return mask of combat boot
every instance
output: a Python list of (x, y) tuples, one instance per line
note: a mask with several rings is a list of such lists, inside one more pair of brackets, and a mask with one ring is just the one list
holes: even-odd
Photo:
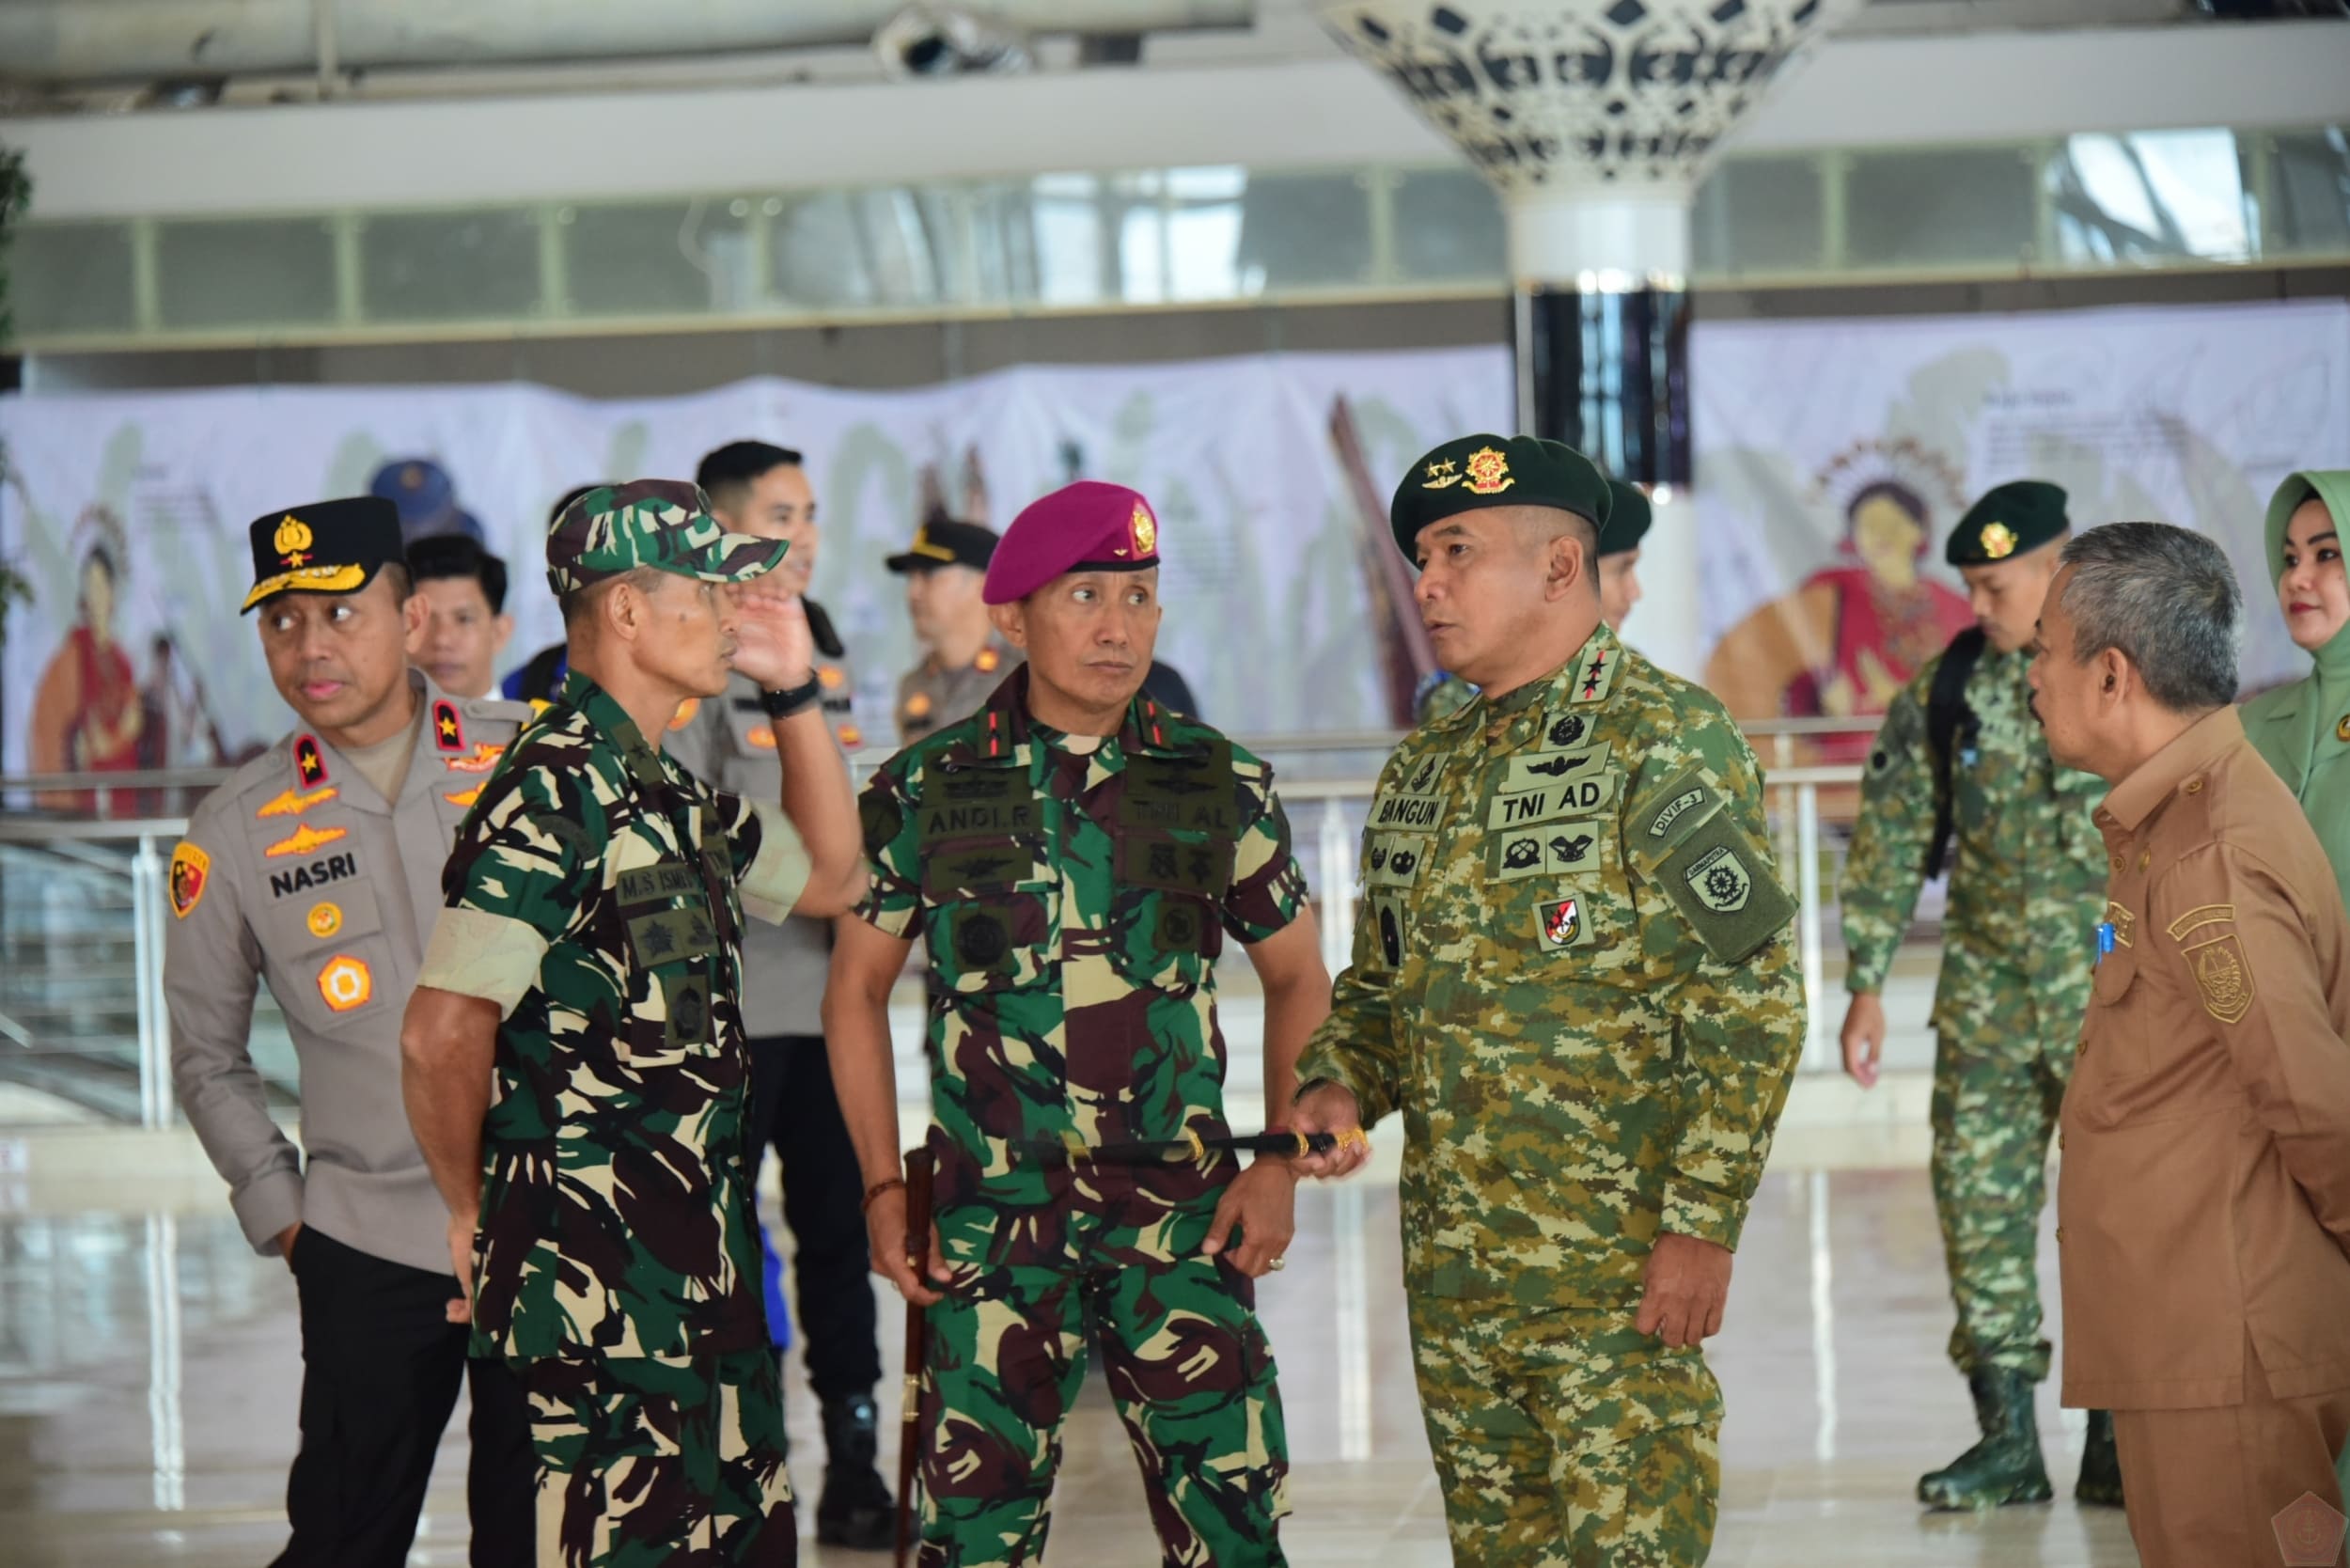
[(894, 1544), (895, 1510), (889, 1490), (877, 1471), (877, 1406), (870, 1394), (825, 1401), (822, 1412), (827, 1456), (824, 1483), (816, 1511), (818, 1542), (860, 1550), (889, 1550)]
[(2120, 1508), (2123, 1506), (2123, 1486), (2115, 1438), (2112, 1413), (2103, 1410), (2090, 1411), (2087, 1439), (2075, 1495), (2079, 1502)]
[(1978, 1369), (1968, 1379), (1982, 1438), (1948, 1466), (1921, 1477), (1918, 1488), (1918, 1498), (1932, 1509), (1951, 1511), (1993, 1508), (2010, 1504), (2049, 1501), (2053, 1494), (2042, 1455), (2035, 1421), (2033, 1381), (2021, 1372), (1997, 1367)]

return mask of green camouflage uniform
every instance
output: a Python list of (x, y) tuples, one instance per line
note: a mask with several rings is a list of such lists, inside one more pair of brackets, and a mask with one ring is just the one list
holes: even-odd
[(1699, 1348), (1673, 1350), (1633, 1327), (1651, 1249), (1663, 1230), (1735, 1247), (1802, 1044), (1805, 1010), (1782, 893), (1767, 849), (1757, 762), (1718, 702), (1628, 651), (1604, 625), (1560, 671), (1496, 698), (1485, 696), (1409, 735), (1382, 773), (1364, 841), (1364, 900), (1331, 1014), (1299, 1063), (1300, 1081), (1334, 1080), (1355, 1092), (1366, 1124), (1400, 1110), (1406, 1137), (1401, 1192), (1416, 1370), (1456, 1560), (1484, 1568), (1584, 1563), (1687, 1565), (1707, 1555), (1717, 1504), (1719, 1391)]
[(875, 884), (859, 915), (887, 935), (923, 939), (935, 990), (928, 1036), (941, 1242), (955, 1277), (947, 1300), (929, 1309), (921, 1403), (924, 1568), (1031, 1564), (1042, 1555), (1062, 1421), (1082, 1385), (1088, 1340), (1099, 1335), (1112, 1393), (1144, 1472), (1166, 1563), (1236, 1568), (1282, 1563), (1275, 1522), (1286, 1513), (1286, 1444), (1272, 1356), (1254, 1313), (1251, 1282), (1224, 1258), (1198, 1254), (1235, 1158), (1138, 1168), (1039, 1158), (1025, 1149), (1226, 1135), (1214, 965), (1227, 933), (1247, 944), (1267, 939), (1297, 917), (1306, 891), (1268, 767), (1209, 728), (1137, 698), (1119, 736), (1073, 742), (1028, 717), (1023, 668), (977, 713), (899, 754), (870, 781), (860, 807)]
[[(2107, 789), (2094, 776), (2056, 767), (2029, 708), (2028, 654), (1984, 650), (1964, 690), (1980, 727), (1971, 743), (1953, 741), (1953, 845), (1941, 972), (1931, 1022), (1938, 1036), (1932, 1113), (1932, 1178), (1958, 1318), (1948, 1351), (1963, 1373), (1996, 1366), (2044, 1380), (2051, 1348), (2044, 1339), (2035, 1262), (2046, 1157), (2089, 996), (2096, 925), (2104, 910), (2107, 858), (2091, 814)], [(1861, 809), (1840, 892), (1852, 992), (1881, 992), (1920, 892), (1935, 813), (1936, 772), (1928, 739), (1927, 702), (1941, 655), (1927, 663), (1889, 708), (1865, 769)]]
[(476, 1262), (474, 1354), (508, 1357), (529, 1392), (540, 1470), (540, 1541), (566, 1565), (694, 1562), (790, 1563), (795, 1552), (776, 1361), (767, 1348), (758, 1241), (744, 1168), (748, 1066), (738, 1003), (743, 912), (780, 920), (805, 886), (809, 866), (798, 837), (776, 807), (709, 790), (650, 745), (610, 696), (574, 671), (559, 701), (525, 728), (481, 792), (443, 875), (446, 903), (421, 983), (497, 1001), (506, 1011), (495, 1051), (497, 1095), (482, 1129), (485, 1169)]

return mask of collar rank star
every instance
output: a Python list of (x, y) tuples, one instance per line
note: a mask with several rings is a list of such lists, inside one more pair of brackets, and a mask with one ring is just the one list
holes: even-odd
[(306, 790), (314, 789), (328, 782), (328, 771), (321, 744), (315, 736), (306, 734), (299, 737), (294, 744), (293, 756), (301, 786)]
[(435, 740), (440, 750), (445, 753), (462, 753), (466, 750), (458, 709), (453, 702), (442, 698), (433, 704), (433, 725)]

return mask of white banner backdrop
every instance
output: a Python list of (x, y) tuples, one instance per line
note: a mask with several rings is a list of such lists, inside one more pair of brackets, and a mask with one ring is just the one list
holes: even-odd
[(1073, 477), (1113, 478), (1149, 494), (1163, 518), (1165, 624), (1160, 655), (1188, 677), (1208, 718), (1243, 734), (1385, 724), (1358, 545), (1364, 527), (1333, 435), (1334, 415), (1346, 412), (1381, 497), (1411, 458), (1451, 433), (1505, 424), (1511, 399), (1507, 353), (1487, 348), (1376, 354), (1286, 355), (1114, 368), (1024, 368), (932, 388), (863, 394), (765, 379), (677, 400), (600, 403), (529, 386), (243, 389), (0, 400), (8, 482), (0, 494), (0, 551), (33, 580), (36, 601), (10, 616), (1, 673), (7, 768), (162, 765), (212, 760), (207, 715), (229, 756), (281, 733), (290, 718), (268, 682), (251, 625), (235, 612), (251, 577), (245, 524), (300, 501), (363, 493), (384, 464), (428, 459), (453, 478), (456, 500), (512, 568), (510, 666), (560, 634), (542, 575), (542, 526), (551, 503), (572, 484), (644, 475), (689, 477), (702, 453), (728, 440), (755, 436), (802, 449), (819, 494), (822, 539), (814, 587), (848, 642), (868, 734), (885, 737), (895, 679), (915, 653), (898, 580), (880, 562), (905, 545), (928, 496), (1003, 527), (1026, 502)]
[(1969, 619), (1958, 576), (1941, 562), (1947, 535), (1972, 497), (2006, 479), (2039, 477), (2065, 486), (2076, 528), (2121, 519), (2154, 519), (2198, 528), (2223, 543), (2244, 587), (2248, 622), (2243, 674), (2248, 687), (2305, 673), (2308, 664), (2285, 636), (2259, 532), (2268, 495), (2289, 471), (2350, 464), (2350, 304), (2319, 302), (2031, 314), (1700, 324), (1692, 340), (1693, 440), (1700, 458), (1697, 503), (1705, 679), (1741, 716), (1881, 713), (1891, 692)]

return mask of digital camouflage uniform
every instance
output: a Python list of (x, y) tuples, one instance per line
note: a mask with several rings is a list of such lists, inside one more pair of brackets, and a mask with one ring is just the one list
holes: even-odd
[(522, 730), (472, 809), (445, 872), (446, 908), (420, 983), (498, 1001), (507, 1011), (496, 1043), (497, 1093), (483, 1128), (485, 1175), (476, 1267), (475, 1353), (508, 1357), (528, 1389), (540, 1466), (540, 1541), (565, 1564), (651, 1565), (686, 1561), (790, 1563), (795, 1551), (776, 1361), (769, 1350), (744, 1159), (748, 1067), (738, 1004), (743, 912), (780, 920), (805, 886), (809, 862), (778, 808), (707, 789), (649, 744), (611, 697), (575, 671), (558, 701)]
[(1485, 1567), (1695, 1564), (1709, 1549), (1716, 1510), (1720, 1393), (1699, 1348), (1670, 1349), (1633, 1327), (1651, 1249), (1663, 1230), (1735, 1247), (1802, 1044), (1805, 1004), (1787, 924), (1794, 907), (1774, 878), (1754, 756), (1716, 701), (1629, 651), (1603, 625), (1560, 671), (1496, 698), (1485, 696), (1410, 734), (1382, 771), (1364, 839), (1364, 889), (1350, 967), (1336, 981), (1333, 1011), (1298, 1065), (1300, 1083), (1331, 1079), (1354, 1091), (1366, 1124), (1401, 1111), (1406, 1137), (1400, 1200), (1416, 1369), (1457, 1561)]
[[(1999, 1366), (2043, 1381), (2050, 1365), (2035, 1268), (2045, 1161), (2088, 997), (2096, 927), (2104, 910), (2107, 856), (2091, 814), (2107, 788), (2094, 776), (2056, 767), (2029, 706), (2029, 653), (1984, 649), (1963, 691), (1980, 728), (1953, 744), (1953, 841), (1941, 970), (1931, 1023), (1938, 1037), (1932, 1111), (1932, 1178), (1957, 1315), (1948, 1352), (1962, 1372)], [(1936, 770), (1928, 737), (1927, 702), (1942, 655), (1929, 661), (1891, 704), (1865, 768), (1861, 808), (1840, 892), (1852, 992), (1881, 992), (1919, 896), (1935, 815)]]
[(1141, 1464), (1167, 1563), (1237, 1568), (1282, 1563), (1275, 1522), (1286, 1513), (1286, 1446), (1273, 1357), (1254, 1313), (1251, 1282), (1225, 1258), (1199, 1255), (1220, 1193), (1238, 1169), (1229, 1152), (1198, 1164), (1127, 1167), (1022, 1156), (1023, 1148), (1224, 1136), (1225, 1044), (1215, 1017), (1214, 964), (1227, 934), (1255, 944), (1295, 919), (1306, 891), (1268, 767), (1209, 728), (1136, 698), (1120, 735), (1072, 740), (1028, 718), (1023, 668), (979, 713), (899, 754), (870, 783), (860, 807), (875, 884), (859, 915), (887, 935), (923, 940), (935, 982), (928, 1037), (941, 1242), (955, 1277), (947, 1300), (929, 1309), (921, 1408), (924, 1568), (1031, 1564), (1042, 1556), (1062, 1420), (1083, 1384), (1087, 1341), (1099, 1334), (1112, 1393)]

